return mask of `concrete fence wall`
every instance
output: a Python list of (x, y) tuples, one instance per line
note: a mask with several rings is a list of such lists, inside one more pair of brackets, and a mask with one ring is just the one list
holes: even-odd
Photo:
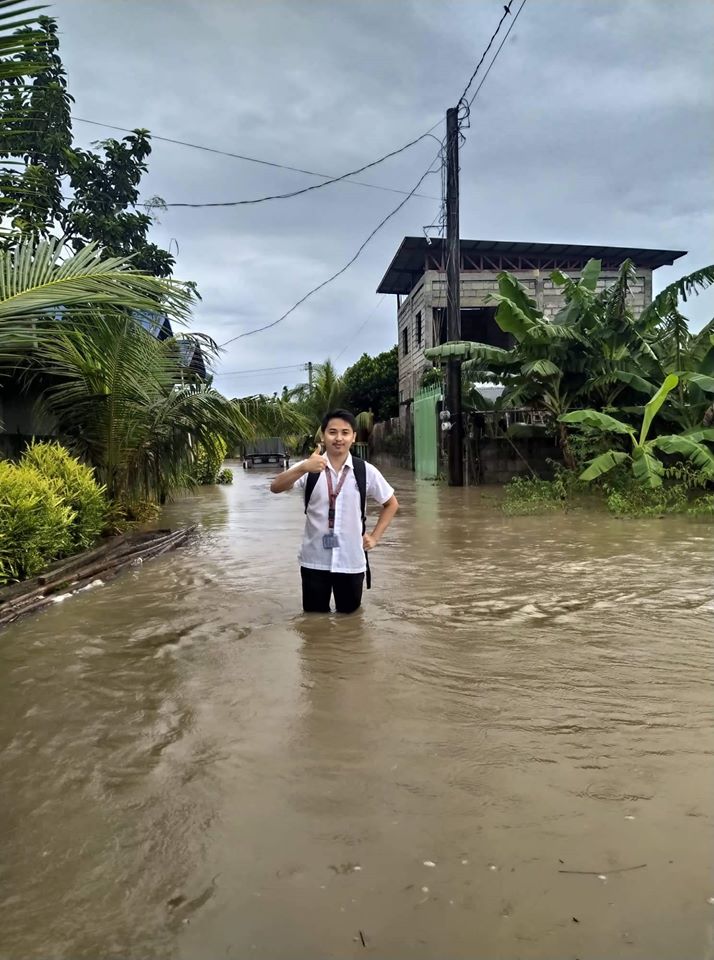
[[(516, 476), (531, 475), (531, 471), (544, 478), (552, 477), (554, 471), (553, 464), (562, 462), (561, 451), (553, 438), (545, 437), (510, 439), (504, 436), (490, 437), (483, 433), (478, 433), (466, 443), (465, 456), (465, 474), (470, 484), (504, 484)], [(413, 439), (404, 429), (404, 422), (396, 418), (376, 424), (369, 443), (370, 461), (379, 467), (413, 469)], [(440, 476), (446, 477), (448, 470), (445, 438), (440, 435), (438, 456)]]
[(369, 459), (376, 465), (399, 467), (412, 470), (412, 447), (411, 426), (406, 430), (403, 422), (397, 417), (375, 424), (369, 442)]

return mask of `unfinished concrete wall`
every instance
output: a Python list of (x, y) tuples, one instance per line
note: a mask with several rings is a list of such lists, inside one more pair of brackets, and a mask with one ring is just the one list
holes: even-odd
[(431, 334), (431, 310), (427, 308), (425, 285), (420, 283), (402, 304), (398, 311), (399, 398), (401, 404), (413, 398), (426, 362), (423, 351), (432, 345)]

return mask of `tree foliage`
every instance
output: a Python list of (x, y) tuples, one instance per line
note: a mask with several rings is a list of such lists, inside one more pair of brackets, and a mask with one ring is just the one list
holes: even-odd
[[(199, 345), (209, 360), (217, 349), (211, 338), (182, 331), (161, 341), (145, 329), (138, 318), (145, 310), (159, 311), (180, 328), (187, 324), (194, 295), (189, 285), (132, 271), (128, 259), (101, 259), (94, 244), (72, 256), (59, 240), (34, 242), (28, 239), (0, 253), (0, 372), (20, 376), (35, 389), (47, 414), (54, 420), (60, 439), (82, 460), (92, 465), (112, 500), (163, 500), (174, 490), (191, 485), (198, 445), (215, 455), (224, 440), (233, 445), (261, 434), (264, 406), (254, 400), (233, 403), (185, 369), (183, 345)], [(276, 412), (271, 408), (267, 420), (271, 429), (276, 424)]]
[(342, 379), (346, 406), (353, 411), (372, 411), (376, 420), (380, 421), (399, 415), (398, 398), (398, 356), (397, 345), (389, 350), (372, 357), (365, 353), (351, 366), (345, 372)]
[[(23, 27), (15, 34), (19, 48), (13, 59), (18, 73), (0, 86), (0, 158), (6, 162), (0, 167), (0, 214), (8, 220), (13, 230), (34, 240), (62, 233), (77, 253), (91, 242), (98, 242), (105, 257), (133, 255), (134, 266), (145, 273), (163, 277), (171, 275), (175, 258), (147, 239), (152, 222), (151, 213), (139, 211), (139, 187), (151, 150), (149, 131), (138, 129), (120, 140), (108, 139), (97, 143), (94, 151), (73, 146), (71, 118), (72, 100), (60, 54), (57, 22), (50, 17), (40, 17), (35, 28)], [(149, 209), (162, 207), (161, 198), (152, 198)], [(5, 241), (8, 246), (14, 242), (12, 237)]]
[(339, 376), (333, 363), (328, 359), (322, 363), (314, 365), (312, 383), (303, 383), (294, 388), (287, 393), (286, 399), (296, 404), (299, 409), (309, 422), (311, 433), (318, 432), (322, 418), (329, 410), (345, 406), (346, 399), (343, 379)]

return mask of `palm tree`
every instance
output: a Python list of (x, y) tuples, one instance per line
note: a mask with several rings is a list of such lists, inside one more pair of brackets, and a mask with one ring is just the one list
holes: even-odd
[(53, 238), (37, 242), (30, 239), (18, 240), (17, 244), (9, 250), (0, 249), (0, 356), (16, 357), (19, 350), (30, 348), (42, 338), (44, 331), (55, 329), (55, 318), (60, 314), (67, 320), (76, 315), (86, 315), (91, 309), (160, 312), (180, 323), (185, 323), (189, 317), (194, 295), (189, 285), (174, 280), (145, 275), (131, 269), (129, 258), (111, 258), (102, 260), (100, 250), (96, 244), (90, 244), (78, 253), (68, 256), (62, 239)]
[(112, 499), (164, 499), (173, 489), (190, 485), (191, 469), (199, 443), (212, 452), (221, 436), (252, 435), (253, 427), (229, 401), (211, 387), (186, 376), (177, 347), (180, 338), (161, 341), (146, 332), (134, 316), (124, 311), (102, 310), (67, 322), (62, 319), (41, 337), (31, 356), (27, 377), (41, 375), (46, 385), (41, 393), (41, 405), (57, 424), (58, 432), (71, 451), (92, 464)]
[(289, 398), (299, 402), (309, 412), (313, 414), (319, 419), (329, 410), (338, 407), (344, 403), (344, 387), (342, 379), (338, 374), (331, 360), (327, 359), (323, 363), (314, 365), (312, 384), (300, 384), (288, 393)]
[(174, 489), (189, 485), (198, 444), (210, 451), (217, 450), (220, 437), (233, 444), (253, 438), (260, 427), (260, 405), (254, 402), (233, 403), (185, 369), (183, 359), (185, 343), (199, 345), (207, 357), (215, 356), (217, 346), (204, 335), (182, 333), (162, 341), (147, 332), (137, 318), (143, 311), (160, 312), (180, 325), (188, 320), (193, 294), (188, 285), (133, 272), (126, 259), (102, 259), (95, 245), (65, 259), (61, 240), (23, 241), (9, 251), (0, 251), (0, 358), (5, 372), (36, 384), (42, 406), (55, 421), (59, 436), (79, 455), (94, 466), (112, 499), (144, 498), (162, 500)]

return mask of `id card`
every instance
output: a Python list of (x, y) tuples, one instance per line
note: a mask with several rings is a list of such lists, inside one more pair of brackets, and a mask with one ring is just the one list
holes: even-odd
[(327, 550), (331, 550), (339, 547), (339, 540), (337, 536), (333, 533), (329, 533), (324, 535), (322, 539), (323, 544), (323, 548)]

